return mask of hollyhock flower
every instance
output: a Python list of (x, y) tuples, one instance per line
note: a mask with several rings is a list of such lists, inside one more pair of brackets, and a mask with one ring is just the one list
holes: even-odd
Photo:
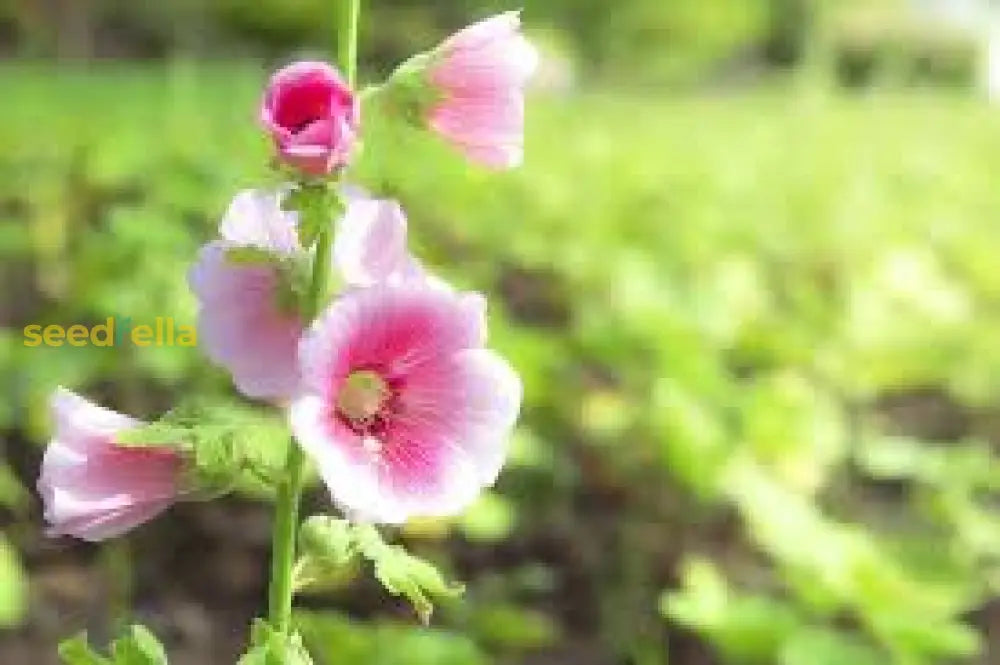
[(521, 382), (506, 361), (485, 348), (485, 306), (482, 297), (412, 282), (352, 290), (332, 304), (303, 337), (299, 353), (303, 390), (290, 409), (291, 428), (300, 444), (313, 458), (334, 499), (357, 519), (398, 524), (413, 516), (446, 516), (459, 512), (497, 478), (506, 454), (506, 442), (517, 417), (521, 399)]
[[(537, 52), (521, 33), (519, 12), (508, 12), (481, 21), (454, 34), (433, 51), (405, 63), (392, 78), (398, 83), (398, 94), (409, 95), (417, 91), (413, 98), (403, 101), (404, 105), (416, 106), (414, 113), (433, 130), (458, 148), (471, 160), (491, 168), (502, 169), (518, 166), (523, 159), (524, 109), (524, 89), (538, 62)], [(424, 84), (415, 86), (405, 82), (416, 72)]]
[[(297, 348), (304, 327), (290, 280), (296, 264), (308, 261), (308, 254), (300, 245), (296, 231), (297, 214), (281, 210), (282, 192), (246, 191), (236, 196), (220, 226), (220, 239), (205, 246), (189, 275), (189, 283), (199, 302), (198, 325), (200, 342), (208, 357), (231, 372), (238, 390), (250, 398), (282, 401), (295, 393), (298, 381)], [(424, 278), (424, 273), (406, 250), (406, 219), (399, 205), (393, 201), (371, 199), (359, 193), (348, 194), (345, 215), (339, 220), (333, 250), (335, 268), (341, 280), (349, 287), (369, 286), (378, 283), (396, 283)], [(264, 254), (240, 259), (239, 249), (260, 250)]]
[(67, 535), (90, 541), (99, 541), (117, 536), (153, 518), (168, 508), (177, 498), (179, 476), (182, 468), (181, 459), (174, 451), (162, 448), (128, 448), (116, 446), (114, 441), (118, 432), (141, 425), (139, 421), (97, 406), (60, 387), (50, 399), (56, 433), (45, 452), (37, 487), (43, 501), (50, 535)]
[[(296, 234), (297, 215), (281, 210), (281, 193), (246, 190), (236, 196), (224, 217), (220, 227), (220, 239), (203, 247), (196, 263), (189, 273), (189, 284), (199, 303), (198, 320), (199, 342), (210, 359), (230, 371), (238, 390), (249, 397), (260, 399), (280, 399), (291, 395), (296, 389), (298, 374), (295, 362), (296, 349), (303, 325), (298, 313), (290, 304), (289, 285), (284, 283), (279, 268), (282, 260), (306, 259)], [(259, 250), (279, 261), (238, 261), (232, 251), (242, 248)]]
[(346, 164), (350, 156), (359, 128), (360, 111), (356, 97), (335, 68), (325, 63), (304, 61), (292, 64), (274, 74), (265, 93), (260, 110), (261, 122), (270, 134), (283, 161), (309, 175), (320, 176)]

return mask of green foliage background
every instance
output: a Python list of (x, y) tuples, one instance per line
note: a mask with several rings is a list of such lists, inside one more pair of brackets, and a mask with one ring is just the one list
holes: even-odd
[[(404, 201), (417, 253), (446, 278), (490, 295), (492, 345), (509, 357), (525, 379), (525, 410), (508, 469), (496, 489), (454, 524), (412, 524), (402, 537), (468, 584), (466, 599), (443, 608), (432, 631), (414, 627), (405, 613), (335, 611), (346, 597), (372, 592), (346, 577), (307, 603), (298, 623), (320, 661), (392, 665), (539, 662), (829, 665), (990, 663), (1000, 554), (998, 427), (1000, 387), (1000, 229), (997, 225), (1000, 118), (971, 92), (890, 87), (859, 96), (778, 81), (724, 88), (709, 74), (745, 61), (732, 55), (752, 50), (772, 64), (795, 50), (808, 4), (680, 1), (624, 3), (612, 16), (602, 2), (527, 3), (526, 18), (549, 47), (578, 65), (586, 83), (566, 90), (537, 92), (530, 101), (526, 167), (498, 177), (472, 168), (432, 140), (370, 116), (359, 179), (369, 190)], [(268, 69), (251, 57), (228, 63), (198, 61), (192, 52), (243, 48), (270, 58), (328, 38), (323, 2), (181, 3), (160, 22), (149, 5), (100, 5), (159, 31), (162, 51), (188, 53), (164, 63), (65, 65), (19, 61), (0, 65), (0, 85), (8, 102), (0, 107), (0, 377), (0, 426), (11, 468), (1, 467), (0, 610), (0, 643), (38, 632), (43, 595), (30, 581), (47, 563), (38, 553), (39, 509), (27, 490), (47, 431), (46, 394), (61, 383), (136, 415), (158, 414), (183, 394), (228, 392), (228, 379), (191, 348), (25, 348), (21, 330), (27, 323), (100, 323), (110, 316), (194, 322), (194, 308), (183, 275), (235, 191), (263, 180), (268, 149), (253, 125), (253, 110)], [(417, 12), (410, 3), (374, 2), (365, 32), (371, 74), (482, 10), (452, 3)], [(45, 23), (15, 12), (21, 51), (45, 54), (60, 47)], [(155, 539), (184, 539), (183, 524), (149, 525), (134, 554), (139, 561)], [(92, 613), (56, 622), (64, 635), (104, 620)], [(138, 611), (155, 624), (158, 600), (145, 597)], [(708, 81), (713, 91), (666, 88)], [(182, 29), (188, 20), (201, 27), (201, 41)]]

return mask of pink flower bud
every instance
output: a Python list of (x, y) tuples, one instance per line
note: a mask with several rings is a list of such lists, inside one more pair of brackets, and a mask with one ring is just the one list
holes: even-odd
[(334, 68), (326, 63), (305, 61), (292, 64), (274, 74), (265, 93), (260, 112), (261, 123), (271, 135), (281, 160), (310, 176), (322, 176), (348, 163), (359, 128), (359, 105), (354, 94)]
[(163, 448), (126, 448), (115, 445), (115, 437), (121, 431), (141, 425), (139, 421), (95, 405), (64, 389), (58, 389), (50, 400), (55, 424), (55, 434), (45, 453), (37, 486), (44, 504), (46, 521), (50, 524), (49, 535), (67, 535), (90, 541), (99, 541), (118, 536), (153, 518), (168, 508), (176, 499), (182, 460), (176, 452)]
[(519, 166), (523, 159), (524, 110), (524, 89), (537, 65), (537, 52), (520, 32), (519, 12), (508, 12), (476, 23), (451, 36), (432, 53), (426, 77), (438, 94), (438, 100), (430, 106), (426, 118), (430, 127), (465, 153), (468, 158), (491, 168), (501, 169)]

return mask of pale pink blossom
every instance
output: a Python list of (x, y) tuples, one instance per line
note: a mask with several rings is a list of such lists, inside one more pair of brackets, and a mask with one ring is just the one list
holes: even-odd
[(297, 215), (281, 210), (281, 194), (277, 192), (246, 191), (236, 195), (220, 226), (220, 239), (203, 247), (196, 263), (189, 272), (189, 284), (198, 301), (198, 331), (199, 343), (208, 357), (231, 372), (236, 387), (250, 398), (280, 400), (295, 392), (298, 377), (295, 356), (303, 325), (298, 312), (289, 302), (293, 298), (279, 271), (280, 264), (273, 261), (242, 261), (235, 258), (234, 251), (243, 248), (260, 250), (277, 260), (301, 260), (306, 258), (296, 235)]
[(263, 98), (260, 113), (261, 122), (269, 133), (282, 160), (305, 173), (316, 176), (324, 175), (348, 162), (358, 133), (360, 113), (358, 100), (336, 69), (326, 63), (303, 61), (287, 66), (273, 75)]
[(333, 256), (339, 274), (346, 284), (353, 287), (364, 287), (382, 283), (398, 283), (421, 278), (425, 275), (418, 263), (409, 253), (407, 243), (407, 220), (401, 207), (396, 201), (374, 199), (363, 196), (349, 196), (347, 209), (338, 226), (334, 241)]
[(524, 125), (524, 89), (538, 62), (537, 52), (521, 33), (519, 12), (508, 12), (481, 21), (458, 32), (445, 41), (432, 53), (427, 78), (440, 98), (430, 106), (427, 118), (430, 127), (459, 148), (470, 159), (489, 167), (500, 169), (517, 166), (523, 161)]
[[(309, 255), (301, 246), (296, 232), (297, 214), (281, 210), (282, 192), (246, 191), (236, 196), (220, 226), (220, 239), (205, 246), (189, 275), (189, 283), (198, 301), (199, 342), (210, 359), (229, 370), (239, 391), (251, 398), (281, 401), (294, 394), (298, 383), (297, 348), (304, 327), (289, 279), (294, 264), (308, 261)], [(395, 283), (424, 278), (424, 273), (406, 250), (406, 218), (395, 201), (371, 199), (359, 192), (348, 194), (345, 215), (338, 221), (332, 257), (339, 280), (348, 287), (362, 287), (380, 283)], [(263, 256), (240, 260), (238, 251), (247, 248), (263, 251)]]
[(335, 501), (356, 519), (399, 524), (413, 516), (445, 516), (457, 513), (475, 499), (481, 489), (495, 482), (506, 455), (507, 443), (521, 403), (521, 384), (508, 362), (485, 348), (485, 306), (482, 297), (414, 282), (352, 290), (333, 303), (304, 336), (299, 353), (303, 390), (290, 409), (291, 426), (298, 441), (314, 460)]
[(55, 429), (54, 435), (45, 452), (37, 487), (43, 501), (49, 535), (67, 535), (90, 541), (99, 541), (118, 536), (153, 518), (168, 508), (176, 500), (182, 463), (178, 453), (165, 448), (127, 448), (114, 445), (117, 433), (143, 424), (138, 421), (110, 410), (99, 407), (60, 387), (52, 396), (51, 403)]

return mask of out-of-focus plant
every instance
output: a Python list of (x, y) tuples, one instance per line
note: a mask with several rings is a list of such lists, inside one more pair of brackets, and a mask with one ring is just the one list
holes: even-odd
[(19, 556), (13, 546), (4, 534), (0, 533), (0, 627), (10, 628), (18, 625), (25, 616), (27, 607), (27, 577)]

